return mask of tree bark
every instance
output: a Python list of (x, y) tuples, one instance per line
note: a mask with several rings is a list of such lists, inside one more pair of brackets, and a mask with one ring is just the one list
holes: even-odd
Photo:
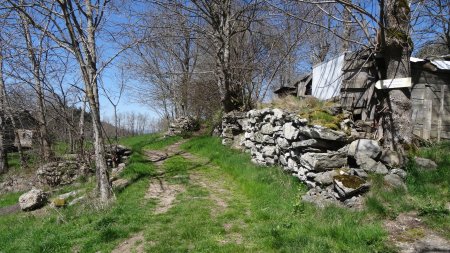
[(232, 29), (231, 22), (231, 0), (225, 0), (218, 4), (214, 4), (215, 10), (213, 11), (218, 12), (211, 15), (216, 18), (213, 19), (214, 39), (214, 43), (216, 51), (216, 76), (221, 97), (221, 101), (224, 112), (229, 112), (235, 110), (239, 110), (242, 104), (242, 98), (239, 96), (240, 92), (238, 89), (233, 89), (231, 68), (230, 63)]
[[(385, 71), (383, 79), (389, 79), (410, 77), (410, 63), (411, 45), (409, 33), (410, 19), (409, 1), (405, 0), (384, 0), (384, 22), (385, 26), (382, 32), (384, 35), (384, 44), (382, 48), (383, 52), (385, 67)], [(380, 90), (379, 95), (380, 101), (382, 108), (378, 111), (383, 112), (379, 115), (381, 120), (383, 128), (383, 145), (404, 155), (406, 146), (410, 145), (412, 141), (412, 124), (411, 120), (412, 116), (411, 91), (410, 88), (401, 88), (399, 89), (394, 89)]]

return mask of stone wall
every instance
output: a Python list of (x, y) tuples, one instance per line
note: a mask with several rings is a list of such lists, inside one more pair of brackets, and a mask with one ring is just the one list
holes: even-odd
[[(243, 149), (250, 153), (254, 163), (265, 165), (279, 165), (286, 171), (305, 183), (310, 189), (303, 199), (322, 206), (328, 203), (342, 204), (352, 207), (358, 207), (361, 203), (360, 196), (370, 188), (370, 184), (367, 180), (368, 173), (376, 173), (385, 175), (386, 179), (398, 183), (403, 187), (402, 180), (407, 173), (395, 167), (399, 162), (397, 153), (389, 151), (383, 151), (375, 140), (365, 139), (357, 139), (359, 135), (352, 129), (346, 129), (346, 133), (315, 125), (309, 125), (307, 119), (303, 119), (294, 114), (277, 109), (262, 109), (260, 110), (252, 110), (246, 113), (231, 113), (224, 116), (222, 126), (222, 132), (223, 144), (229, 145), (238, 143)], [(348, 125), (349, 119), (345, 119), (342, 125)]]

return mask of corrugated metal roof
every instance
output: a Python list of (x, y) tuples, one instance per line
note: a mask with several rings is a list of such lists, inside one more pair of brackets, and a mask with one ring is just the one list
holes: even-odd
[(442, 70), (450, 70), (450, 61), (438, 60), (430, 60), (432, 61), (430, 62), (438, 68)]
[(410, 61), (414, 63), (421, 62), (429, 61), (435, 66), (439, 69), (442, 70), (450, 70), (450, 61), (442, 60), (431, 60), (418, 58), (414, 57), (410, 57)]

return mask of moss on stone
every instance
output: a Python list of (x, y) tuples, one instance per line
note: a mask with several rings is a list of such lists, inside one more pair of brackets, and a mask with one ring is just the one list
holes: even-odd
[(56, 199), (52, 199), (54, 200), (52, 201), (55, 207), (63, 207), (67, 204), (66, 203), (65, 199), (58, 198), (54, 198)]
[(367, 182), (361, 178), (356, 176), (348, 175), (338, 175), (334, 177), (334, 179), (342, 183), (345, 187), (349, 188), (356, 189), (360, 187), (365, 183)]

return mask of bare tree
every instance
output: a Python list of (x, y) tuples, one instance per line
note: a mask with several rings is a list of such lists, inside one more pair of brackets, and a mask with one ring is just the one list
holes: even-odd
[[(94, 134), (94, 142), (97, 183), (97, 190), (99, 191), (100, 199), (103, 203), (108, 202), (113, 196), (112, 188), (109, 181), (109, 177), (105, 157), (104, 140), (101, 127), (98, 88), (98, 77), (99, 73), (97, 53), (96, 38), (97, 33), (104, 16), (109, 0), (97, 1), (93, 2), (89, 0), (82, 1), (47, 1), (41, 0), (19, 4), (15, 1), (8, 1), (11, 6), (17, 11), (34, 27), (44, 33), (62, 48), (70, 52), (78, 62), (92, 118)], [(41, 20), (42, 17), (47, 17), (50, 22), (51, 31)]]
[(7, 172), (8, 168), (6, 140), (5, 136), (7, 129), (6, 119), (7, 119), (5, 111), (6, 109), (5, 107), (6, 105), (4, 101), (4, 94), (6, 94), (5, 89), (6, 89), (3, 74), (3, 41), (1, 35), (0, 38), (0, 174)]
[[(30, 29), (28, 20), (23, 13), (19, 13), (21, 26), (24, 39), (25, 39), (27, 52), (28, 52), (28, 58), (31, 63), (34, 88), (36, 92), (37, 97), (38, 109), (37, 118), (39, 123), (39, 127), (41, 155), (44, 161), (48, 161), (52, 155), (51, 146), (48, 131), (48, 127), (45, 104), (44, 97), (44, 90), (42, 81), (43, 77), (42, 72), (42, 66), (41, 61), (43, 60), (44, 52), (44, 44), (43, 46), (46, 31), (44, 30), (38, 37), (38, 42), (37, 49), (34, 44)], [(19, 3), (23, 6), (23, 0)]]
[(412, 7), (415, 7), (413, 14), (412, 12), (413, 37), (417, 48), (425, 50), (424, 54), (429, 54), (423, 56), (432, 56), (450, 54), (450, 0), (430, 0), (426, 1), (420, 0), (412, 0)]

